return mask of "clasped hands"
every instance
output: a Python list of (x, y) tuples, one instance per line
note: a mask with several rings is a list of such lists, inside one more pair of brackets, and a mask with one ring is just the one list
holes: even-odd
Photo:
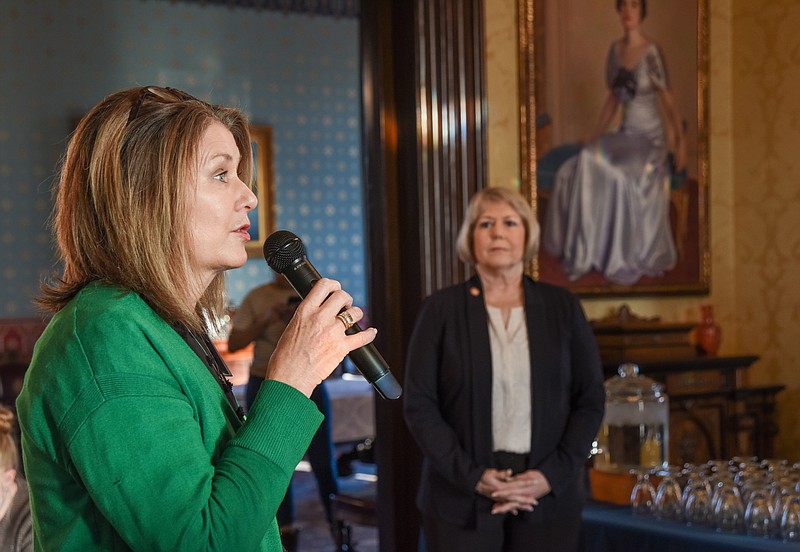
[(500, 514), (511, 513), (516, 516), (520, 511), (533, 511), (534, 506), (538, 505), (538, 499), (552, 491), (549, 482), (544, 474), (539, 470), (528, 470), (514, 475), (511, 469), (498, 470), (489, 467), (484, 472), (475, 489), (480, 494), (494, 501), (492, 508), (492, 514)]

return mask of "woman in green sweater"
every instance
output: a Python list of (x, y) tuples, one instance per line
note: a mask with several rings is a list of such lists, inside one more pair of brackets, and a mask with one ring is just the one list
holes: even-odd
[(238, 110), (210, 105), (174, 88), (146, 87), (121, 91), (103, 100), (81, 121), (72, 138), (64, 160), (57, 195), (54, 226), (64, 270), (54, 283), (44, 286), (40, 303), (55, 314), (38, 343), (17, 405), (37, 550), (281, 551), (275, 515), (294, 470), (322, 419), (309, 394), (349, 353), (375, 339), (374, 328), (348, 337), (337, 314), (345, 307), (355, 321), (364, 315), (335, 280), (320, 280), (299, 307), (270, 361), (267, 378), (245, 420), (233, 397), (224, 366), (205, 331), (217, 322), (223, 307), (224, 271), (245, 264), (249, 212), (257, 203), (251, 190), (252, 156), (247, 121)]

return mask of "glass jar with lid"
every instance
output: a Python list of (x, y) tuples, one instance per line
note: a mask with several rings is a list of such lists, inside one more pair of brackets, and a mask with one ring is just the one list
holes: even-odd
[(669, 407), (668, 398), (661, 383), (640, 374), (638, 364), (626, 363), (619, 366), (617, 375), (605, 381), (606, 400), (604, 417), (597, 440), (594, 461), (595, 468), (615, 472), (624, 472), (665, 469), (668, 465), (669, 435)]

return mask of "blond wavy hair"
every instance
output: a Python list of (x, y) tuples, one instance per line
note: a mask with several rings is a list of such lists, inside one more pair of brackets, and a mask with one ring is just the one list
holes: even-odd
[(485, 207), (486, 203), (506, 203), (514, 209), (521, 218), (526, 234), (526, 239), (523, 257), (523, 261), (527, 262), (534, 258), (538, 251), (540, 232), (540, 227), (526, 199), (519, 193), (512, 189), (500, 187), (493, 187), (484, 189), (474, 195), (470, 201), (456, 241), (456, 251), (460, 259), (464, 262), (473, 266), (476, 262), (474, 255), (474, 230), (478, 220)]
[(18, 449), (14, 438), (15, 424), (15, 416), (11, 410), (4, 405), (0, 404), (0, 471), (4, 472), (10, 469), (19, 469), (19, 458)]
[(197, 305), (188, 305), (185, 298), (190, 295), (191, 273), (190, 227), (188, 218), (190, 191), (198, 166), (199, 144), (206, 129), (215, 121), (223, 124), (232, 134), (242, 157), (237, 171), (244, 182), (252, 182), (252, 152), (247, 120), (240, 110), (209, 104), (179, 90), (151, 86), (120, 91), (104, 99), (81, 120), (71, 139), (62, 164), (52, 224), (64, 270), (55, 283), (44, 283), (38, 304), (53, 312), (60, 310), (87, 284), (94, 281), (103, 281), (137, 293), (161, 316), (170, 323), (180, 323), (197, 330), (205, 328), (208, 320), (216, 321), (224, 308), (224, 276), (220, 273), (206, 289)]

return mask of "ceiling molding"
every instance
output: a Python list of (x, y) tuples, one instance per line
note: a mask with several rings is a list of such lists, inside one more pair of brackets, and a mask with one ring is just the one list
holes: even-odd
[(300, 13), (309, 15), (330, 16), (338, 18), (358, 18), (360, 14), (360, 0), (161, 0), (173, 3), (183, 2), (205, 6), (226, 6), (232, 8), (241, 8), (289, 13)]

